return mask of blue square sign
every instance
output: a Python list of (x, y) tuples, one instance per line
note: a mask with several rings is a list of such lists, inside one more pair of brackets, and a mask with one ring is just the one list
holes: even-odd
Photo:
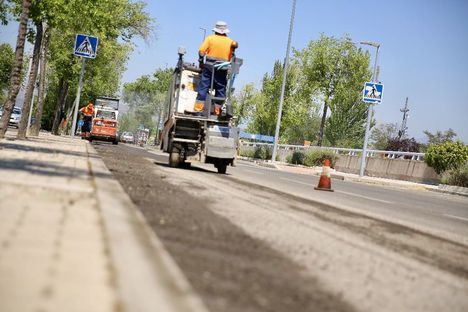
[(89, 58), (95, 58), (96, 56), (98, 43), (98, 39), (99, 38), (88, 35), (78, 34), (76, 36), (74, 48), (74, 53), (75, 55), (84, 57)]
[(379, 83), (371, 82), (366, 82), (364, 86), (363, 93), (363, 101), (369, 103), (379, 103), (382, 101), (383, 95), (383, 84)]

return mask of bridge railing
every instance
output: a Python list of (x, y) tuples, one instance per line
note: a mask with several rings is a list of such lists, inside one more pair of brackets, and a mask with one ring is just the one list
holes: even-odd
[[(354, 156), (358, 156), (362, 154), (362, 149), (343, 148), (337, 147), (304, 146), (298, 145), (278, 144), (278, 149), (286, 151), (300, 151), (323, 150), (331, 151), (337, 154)], [(404, 158), (419, 161), (424, 161), (424, 153), (407, 152), (395, 151), (371, 150), (367, 150), (366, 155), (368, 157), (376, 157), (394, 159), (400, 158)], [(241, 147), (250, 147), (254, 148), (258, 146), (264, 146), (273, 149), (273, 143), (252, 142), (242, 141), (241, 139), (240, 143)]]

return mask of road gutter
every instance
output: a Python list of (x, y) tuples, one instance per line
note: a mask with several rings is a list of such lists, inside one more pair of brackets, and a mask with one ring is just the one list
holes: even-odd
[(107, 168), (101, 158), (91, 144), (86, 143), (91, 172), (96, 188), (96, 195), (102, 215), (115, 275), (117, 290), (121, 299), (122, 311), (187, 311), (204, 312), (208, 311), (201, 299), (197, 295), (180, 269), (151, 229), (140, 212), (135, 206), (120, 184), (115, 179), (106, 177), (112, 175)]

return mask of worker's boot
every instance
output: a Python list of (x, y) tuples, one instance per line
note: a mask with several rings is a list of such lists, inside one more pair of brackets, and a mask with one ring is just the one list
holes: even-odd
[(222, 108), (221, 105), (217, 104), (215, 104), (214, 107), (214, 114), (219, 117), (220, 116), (221, 116), (222, 109), (220, 108)]
[(204, 107), (204, 102), (202, 101), (197, 100), (195, 103), (194, 108), (194, 112), (193, 114), (197, 116), (201, 116), (203, 115)]

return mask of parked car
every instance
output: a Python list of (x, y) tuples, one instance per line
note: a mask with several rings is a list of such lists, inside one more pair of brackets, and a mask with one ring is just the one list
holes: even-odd
[(123, 132), (121, 136), (120, 137), (120, 141), (124, 143), (134, 143), (134, 137), (133, 133), (129, 132)]
[(14, 107), (9, 121), (9, 125), (13, 126), (17, 128), (19, 128), (19, 124), (21, 117), (21, 109), (19, 108)]

